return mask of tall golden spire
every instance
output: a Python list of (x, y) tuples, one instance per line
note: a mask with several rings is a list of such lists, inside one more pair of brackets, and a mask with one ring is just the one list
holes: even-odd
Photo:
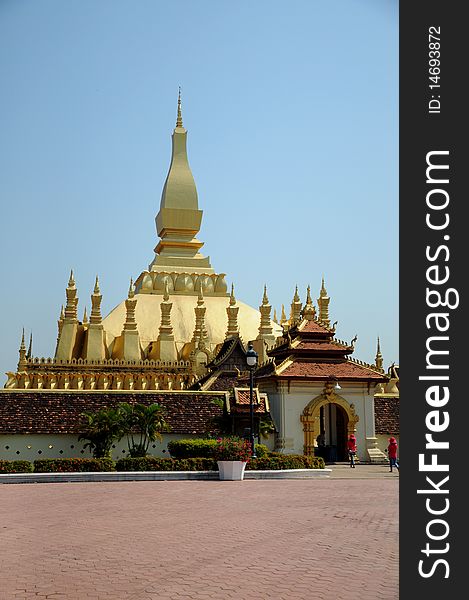
[(102, 324), (102, 319), (100, 307), (102, 299), (102, 296), (100, 292), (98, 276), (96, 276), (95, 284), (93, 293), (91, 296), (92, 308), (90, 318), (90, 324)]
[(194, 308), (196, 321), (195, 326), (192, 342), (195, 343), (195, 347), (205, 347), (208, 336), (207, 332), (205, 328), (205, 318), (206, 308), (205, 304), (202, 290), (202, 286), (200, 286), (198, 295), (197, 306)]
[(122, 332), (123, 344), (123, 356), (124, 360), (133, 361), (141, 359), (141, 355), (138, 330), (135, 315), (137, 300), (135, 296), (133, 281), (131, 277), (128, 293), (128, 297), (125, 301), (126, 311), (126, 318)]
[(88, 325), (89, 324), (87, 312), (86, 305), (84, 309), (82, 324), (84, 325)]
[(198, 197), (195, 182), (189, 164), (187, 154), (187, 132), (182, 123), (181, 94), (179, 89), (176, 127), (172, 135), (172, 153), (171, 162), (164, 186), (161, 198), (160, 209), (156, 217), (157, 234), (161, 238), (154, 250), (156, 254), (155, 258), (150, 266), (150, 270), (160, 272), (197, 273), (209, 275), (214, 273), (208, 257), (204, 257), (198, 252), (204, 243), (195, 238), (201, 227), (202, 212), (198, 207)]
[(327, 293), (324, 282), (324, 276), (322, 279), (322, 284), (318, 300), (317, 299), (319, 310), (319, 320), (324, 323), (328, 328), (330, 324), (329, 313), (329, 307), (330, 299)]
[(66, 290), (66, 304), (63, 319), (61, 314), (58, 325), (59, 330), (55, 358), (58, 360), (63, 360), (68, 361), (77, 356), (74, 356), (78, 323), (77, 312), (78, 301), (76, 284), (74, 279), (73, 270), (71, 270), (70, 276)]
[(268, 299), (266, 284), (264, 287), (264, 292), (261, 306), (259, 308), (261, 315), (260, 321), (259, 332), (257, 339), (265, 339), (272, 344), (274, 337), (272, 331), (271, 321), (270, 317), (271, 311), (271, 306)]
[(229, 304), (226, 310), (228, 317), (228, 326), (227, 331), (225, 335), (225, 339), (239, 335), (239, 330), (237, 318), (239, 310), (239, 306), (236, 305), (236, 300), (234, 292), (234, 284), (232, 284), (230, 299)]
[(73, 322), (77, 321), (77, 306), (78, 304), (77, 291), (73, 273), (73, 270), (71, 270), (69, 281), (66, 290), (66, 295), (67, 301), (66, 303), (64, 316), (65, 320), (69, 322)]
[(137, 331), (137, 324), (135, 318), (135, 311), (137, 300), (134, 293), (134, 287), (132, 277), (130, 280), (130, 284), (128, 293), (128, 297), (125, 301), (126, 311), (126, 320), (124, 324), (124, 331)]
[(301, 312), (302, 304), (298, 292), (298, 286), (296, 286), (294, 296), (291, 304), (290, 323), (291, 326), (295, 324), (300, 320), (301, 316)]

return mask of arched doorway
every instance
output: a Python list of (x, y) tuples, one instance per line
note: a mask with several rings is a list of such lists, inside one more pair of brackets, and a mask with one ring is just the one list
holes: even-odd
[[(315, 453), (315, 443), (318, 439), (323, 445), (324, 458), (330, 462), (347, 460), (346, 443), (348, 436), (356, 431), (356, 425), (359, 419), (355, 412), (354, 405), (349, 403), (343, 398), (335, 393), (332, 385), (326, 384), (322, 394), (311, 400), (305, 408), (300, 418), (303, 424), (304, 438), (304, 455), (311, 455)], [(321, 456), (321, 449), (316, 453)]]

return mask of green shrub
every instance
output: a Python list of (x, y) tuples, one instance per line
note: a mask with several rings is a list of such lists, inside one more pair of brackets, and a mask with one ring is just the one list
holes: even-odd
[(246, 467), (247, 470), (272, 470), (295, 469), (320, 469), (324, 468), (324, 460), (320, 457), (310, 457), (302, 455), (285, 455), (277, 453), (272, 453), (268, 456), (249, 460), (249, 461)]
[(168, 444), (168, 449), (172, 458), (178, 459), (183, 458), (214, 458), (214, 452), (218, 445), (217, 440), (213, 439), (183, 439), (181, 440), (171, 440)]
[(259, 458), (263, 457), (268, 456), (270, 451), (269, 450), (267, 446), (263, 444), (255, 444), (255, 446), (256, 456)]
[(0, 460), (0, 473), (27, 473), (33, 471), (33, 467), (32, 463), (26, 460), (15, 460), (11, 461), (7, 460)]
[(149, 456), (132, 458), (131, 457), (119, 459), (116, 463), (116, 471), (205, 471), (217, 470), (217, 464), (215, 460), (210, 458), (186, 458), (182, 459), (164, 458)]
[(34, 471), (43, 473), (58, 472), (88, 472), (115, 471), (115, 462), (108, 458), (65, 458), (63, 459), (39, 459), (34, 461)]

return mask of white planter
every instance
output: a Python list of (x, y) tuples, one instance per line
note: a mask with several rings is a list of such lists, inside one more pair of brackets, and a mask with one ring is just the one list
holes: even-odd
[(247, 462), (245, 461), (217, 461), (219, 472), (219, 480), (244, 480), (244, 473)]

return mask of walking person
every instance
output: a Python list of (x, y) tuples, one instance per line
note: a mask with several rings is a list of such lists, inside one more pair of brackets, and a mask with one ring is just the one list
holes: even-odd
[(389, 440), (388, 449), (387, 447), (389, 460), (390, 472), (394, 471), (393, 470), (393, 465), (399, 472), (399, 466), (397, 458), (397, 454), (398, 446), (396, 439), (394, 437), (390, 437)]
[(347, 444), (348, 452), (350, 463), (350, 468), (355, 468), (355, 459), (357, 447), (356, 444), (356, 439), (354, 434), (350, 434)]

